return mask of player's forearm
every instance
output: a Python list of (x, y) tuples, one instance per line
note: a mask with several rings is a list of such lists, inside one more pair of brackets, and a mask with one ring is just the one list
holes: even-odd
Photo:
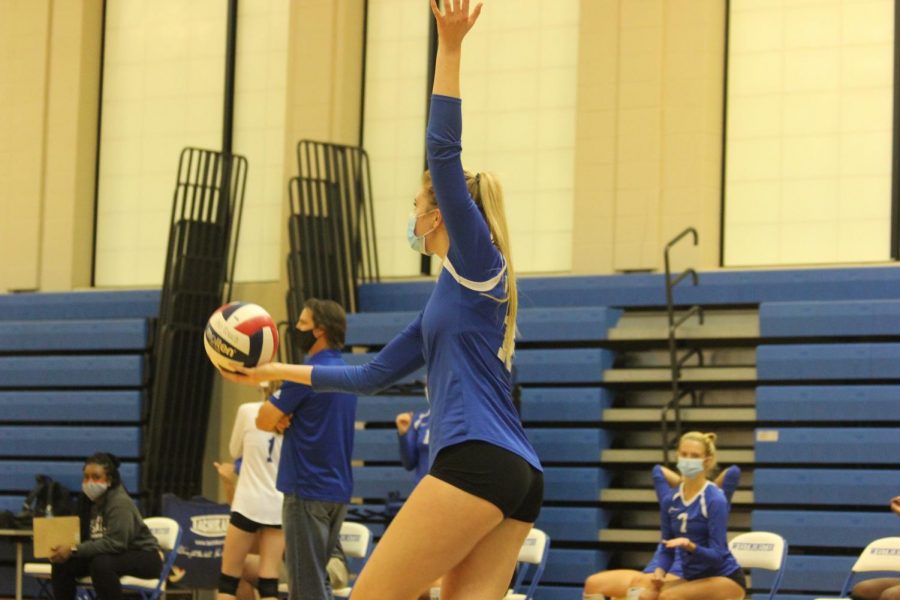
[(447, 44), (439, 42), (435, 65), (435, 74), (433, 86), (433, 93), (457, 98), (461, 98), (460, 85), (460, 80), (461, 46), (451, 47)]

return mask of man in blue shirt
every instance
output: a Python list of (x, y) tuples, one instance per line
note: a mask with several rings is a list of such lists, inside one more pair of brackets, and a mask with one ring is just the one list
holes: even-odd
[[(357, 397), (351, 394), (313, 391), (310, 386), (285, 381), (280, 388), (260, 409), (256, 427), (270, 432), (282, 418), (290, 418), (290, 425), (284, 434), (276, 486), (284, 494), (283, 515), (287, 569), (291, 600), (328, 600), (332, 598), (326, 566), (338, 539), (340, 529), (345, 517), (353, 486), (351, 463)], [(346, 325), (345, 312), (339, 304), (329, 300), (310, 299), (305, 304), (296, 326), (300, 336), (300, 346), (306, 357), (305, 364), (336, 366), (345, 364), (340, 351), (344, 344)]]

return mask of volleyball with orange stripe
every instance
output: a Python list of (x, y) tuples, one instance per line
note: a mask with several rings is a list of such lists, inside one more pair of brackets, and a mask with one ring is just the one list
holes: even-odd
[(216, 367), (233, 372), (236, 366), (253, 367), (270, 362), (275, 356), (278, 346), (278, 335), (276, 323), (265, 309), (256, 304), (240, 302), (232, 302), (219, 308), (210, 316), (204, 332), (204, 345), (207, 355)]

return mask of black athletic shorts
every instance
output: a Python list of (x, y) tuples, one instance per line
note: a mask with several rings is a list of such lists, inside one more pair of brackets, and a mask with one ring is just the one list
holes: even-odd
[(464, 491), (490, 502), (500, 509), (505, 518), (511, 518), (532, 524), (538, 517), (543, 499), (543, 474), (518, 455), (490, 443), (478, 441), (468, 441), (441, 449), (428, 474)]
[(230, 524), (243, 531), (250, 533), (255, 533), (265, 527), (281, 529), (282, 525), (269, 525), (260, 523), (250, 519), (239, 512), (233, 511), (230, 514)]
[(747, 585), (745, 575), (742, 568), (739, 568), (727, 575), (725, 577), (733, 581), (739, 585), (746, 593), (747, 589)]

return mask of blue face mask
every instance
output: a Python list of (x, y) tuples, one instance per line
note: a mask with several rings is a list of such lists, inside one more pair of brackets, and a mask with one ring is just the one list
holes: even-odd
[(414, 212), (411, 212), (408, 219), (407, 234), (408, 243), (413, 250), (428, 256), (433, 254), (425, 248), (425, 237), (436, 229), (435, 227), (418, 237), (415, 232), (417, 222), (420, 217), (435, 211), (432, 210), (418, 215)]
[(678, 458), (677, 467), (682, 476), (688, 479), (694, 479), (705, 471), (703, 464), (704, 459), (698, 458)]

